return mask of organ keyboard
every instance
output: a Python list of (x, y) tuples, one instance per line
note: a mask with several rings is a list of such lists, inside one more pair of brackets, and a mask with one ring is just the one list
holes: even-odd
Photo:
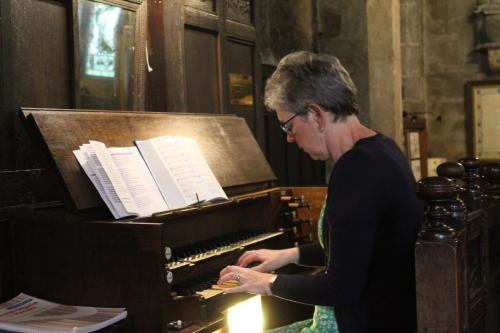
[(257, 244), (261, 247), (261, 242), (283, 235), (286, 231), (282, 230), (275, 232), (246, 232), (228, 236), (221, 239), (206, 243), (198, 244), (193, 248), (179, 250), (178, 254), (172, 256), (172, 258), (166, 265), (166, 269), (173, 270), (183, 267), (192, 266), (196, 264), (200, 264), (205, 260), (214, 257), (227, 254), (232, 253), (238, 256), (242, 254), (244, 250), (248, 250), (250, 245)]

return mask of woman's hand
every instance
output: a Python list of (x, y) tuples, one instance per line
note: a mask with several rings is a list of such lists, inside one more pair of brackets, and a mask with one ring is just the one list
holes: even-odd
[(217, 283), (222, 286), (226, 281), (233, 280), (237, 281), (239, 285), (224, 290), (224, 293), (229, 293), (248, 292), (253, 294), (266, 295), (271, 295), (270, 285), (271, 287), (271, 280), (277, 275), (266, 273), (258, 272), (252, 269), (235, 266), (228, 266), (220, 272), (220, 277)]
[(236, 266), (247, 267), (252, 263), (259, 263), (257, 266), (251, 267), (252, 270), (260, 272), (269, 272), (291, 263), (298, 263), (299, 257), (299, 249), (295, 247), (290, 249), (274, 250), (263, 249), (252, 251), (248, 251), (243, 254), (238, 260)]

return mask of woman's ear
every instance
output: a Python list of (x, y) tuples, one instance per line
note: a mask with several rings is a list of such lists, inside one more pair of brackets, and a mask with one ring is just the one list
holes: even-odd
[(320, 106), (319, 105), (315, 103), (311, 103), (310, 105), (309, 103), (309, 108), (314, 117), (313, 119), (317, 122), (318, 126), (318, 130), (319, 129), (321, 133), (325, 128), (328, 116), (327, 112)]

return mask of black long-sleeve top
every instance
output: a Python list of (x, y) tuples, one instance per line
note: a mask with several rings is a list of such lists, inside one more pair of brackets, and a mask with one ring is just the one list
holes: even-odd
[(318, 244), (299, 247), (299, 263), (307, 265), (326, 265), (324, 273), (310, 276), (279, 275), (271, 287), (273, 295), (295, 301), (317, 305), (334, 306), (340, 333), (378, 332), (397, 333), (413, 332), (416, 326), (415, 299), (414, 244), (421, 214), (420, 205), (415, 195), (414, 180), (406, 159), (395, 143), (381, 134), (360, 140), (338, 160), (333, 169), (329, 183), (327, 203), (323, 224), (324, 252)]

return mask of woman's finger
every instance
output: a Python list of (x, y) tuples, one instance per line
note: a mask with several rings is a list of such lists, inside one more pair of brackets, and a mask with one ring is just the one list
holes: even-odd
[(235, 280), (239, 282), (240, 279), (241, 281), (241, 275), (239, 275), (239, 273), (236, 273), (230, 272), (220, 276), (219, 281), (218, 279), (217, 284), (221, 285), (228, 281), (233, 280)]
[(237, 263), (237, 265), (242, 267), (246, 267), (253, 262), (260, 261), (259, 256), (257, 253), (252, 251), (253, 252), (247, 252), (240, 257)]
[(229, 273), (233, 273), (237, 271), (238, 267), (239, 266), (229, 265), (228, 265), (220, 271), (219, 275), (221, 276)]
[(244, 286), (235, 286), (237, 287), (225, 288), (223, 292), (223, 293), (228, 294), (235, 293), (244, 292), (246, 291)]
[(250, 268), (252, 269), (252, 270), (260, 272), (266, 272), (268, 271), (266, 262), (263, 262), (258, 265)]

